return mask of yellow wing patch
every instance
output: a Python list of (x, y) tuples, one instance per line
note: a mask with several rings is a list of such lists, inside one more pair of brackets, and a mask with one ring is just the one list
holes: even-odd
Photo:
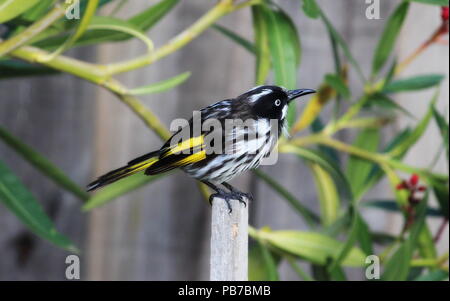
[[(203, 136), (193, 137), (187, 140), (183, 141), (179, 143), (175, 146), (170, 149), (166, 152), (165, 152), (161, 158), (164, 158), (168, 156), (173, 155), (179, 154), (186, 150), (198, 147), (204, 148), (204, 136), (202, 135)], [(197, 153), (193, 154), (196, 155)]]

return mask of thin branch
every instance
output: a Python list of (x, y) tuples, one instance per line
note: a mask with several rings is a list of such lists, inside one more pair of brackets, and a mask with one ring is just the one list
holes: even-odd
[(0, 57), (1, 57), (18, 48), (24, 45), (46, 29), (56, 21), (64, 15), (65, 11), (63, 7), (57, 4), (47, 15), (27, 28), (22, 32), (11, 38), (0, 43)]

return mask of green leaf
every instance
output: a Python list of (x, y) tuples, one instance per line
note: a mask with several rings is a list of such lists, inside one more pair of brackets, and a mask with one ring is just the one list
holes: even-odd
[(433, 183), (433, 190), (437, 200), (439, 204), (441, 214), (447, 219), (449, 219), (449, 187), (448, 182), (446, 183)]
[[(158, 3), (148, 8), (142, 12), (123, 22), (125, 22), (132, 25), (141, 31), (146, 31), (150, 29), (176, 5), (180, 0), (163, 0)], [(129, 39), (131, 35), (109, 30), (88, 30), (81, 38), (77, 40), (74, 46), (83, 46), (106, 42), (117, 42)], [(67, 33), (61, 36), (51, 37), (37, 43), (36, 46), (43, 48), (50, 49), (56, 48), (67, 39), (68, 34)]]
[(418, 241), (418, 246), (420, 257), (424, 259), (437, 259), (438, 254), (436, 248), (433, 236), (427, 224), (425, 223), (419, 234)]
[(0, 139), (4, 142), (42, 173), (64, 189), (70, 192), (82, 200), (86, 200), (88, 196), (86, 192), (83, 190), (76, 184), (62, 171), (52, 163), (40, 154), (28, 146), (23, 143), (0, 126)]
[(440, 281), (445, 280), (449, 278), (449, 274), (448, 271), (440, 270), (434, 270), (436, 271), (432, 271), (426, 274), (421, 275), (418, 277), (413, 280), (415, 281)]
[(123, 20), (111, 17), (99, 16), (94, 16), (91, 20), (91, 22), (88, 27), (88, 29), (95, 30), (101, 29), (124, 33), (128, 35), (133, 36), (139, 39), (146, 44), (148, 52), (152, 51), (154, 47), (152, 42), (141, 29), (130, 22), (124, 21)]
[(312, 163), (316, 163), (326, 170), (331, 175), (338, 185), (343, 194), (349, 199), (353, 199), (352, 192), (348, 181), (346, 176), (342, 172), (335, 162), (322, 152), (321, 151), (309, 149), (292, 145), (284, 145), (278, 150), (281, 152), (285, 152), (295, 154), (304, 159)]
[(256, 53), (255, 46), (249, 41), (243, 37), (232, 31), (220, 25), (216, 24), (215, 23), (212, 27), (212, 28), (221, 33), (235, 42), (251, 53), (254, 54)]
[(307, 16), (311, 18), (316, 19), (320, 17), (320, 9), (317, 5), (317, 3), (313, 0), (303, 0), (303, 4), (302, 8), (304, 12)]
[(334, 74), (327, 74), (325, 77), (325, 82), (331, 86), (334, 90), (345, 98), (349, 98), (351, 96), (350, 91), (347, 85), (344, 81), (341, 76)]
[(129, 90), (129, 93), (133, 95), (152, 94), (163, 92), (173, 88), (181, 84), (189, 78), (191, 74), (190, 72), (185, 72), (176, 76), (160, 82), (145, 86)]
[(256, 57), (255, 82), (258, 86), (264, 84), (269, 73), (271, 68), (270, 54), (269, 43), (268, 30), (268, 26), (265, 21), (263, 9), (261, 6), (256, 5), (251, 7), (252, 13), (254, 36), (254, 40), (256, 49)]
[[(297, 68), (300, 64), (301, 50), (299, 36), (296, 27), (288, 15), (276, 6), (271, 6), (265, 5), (263, 10), (264, 12), (264, 19), (267, 25), (269, 41), (269, 47), (273, 64), (275, 83), (288, 89), (295, 89), (297, 84)], [(291, 102), (289, 107), (287, 119), (289, 125), (292, 125), (296, 118), (295, 102)]]
[(389, 151), (389, 155), (395, 158), (402, 157), (406, 154), (408, 150), (416, 144), (416, 143), (422, 136), (425, 132), (428, 126), (432, 116), (433, 107), (437, 99), (438, 93), (436, 92), (431, 102), (428, 110), (422, 119), (406, 138), (400, 143), (396, 145), (393, 149)]
[[(372, 162), (368, 161), (356, 156), (350, 156), (347, 164), (347, 168), (346, 173), (348, 180), (351, 184), (353, 195), (360, 196), (362, 191), (364, 190), (364, 186), (367, 184), (367, 180), (374, 165)], [(353, 146), (372, 152), (376, 152), (377, 151), (380, 139), (380, 131), (376, 129), (367, 128), (360, 131), (353, 143)]]
[(373, 59), (372, 66), (372, 74), (374, 75), (378, 74), (381, 69), (384, 65), (388, 59), (393, 49), (398, 36), (408, 11), (409, 6), (409, 2), (402, 2), (396, 9), (390, 17), (387, 22), (383, 32), (377, 45)]
[(310, 168), (313, 173), (319, 200), (321, 215), (322, 224), (325, 226), (328, 226), (332, 224), (337, 220), (340, 206), (340, 199), (334, 182), (328, 172), (324, 170), (321, 166), (315, 163), (308, 164)]
[(449, 159), (449, 126), (445, 119), (438, 111), (434, 105), (432, 111), (433, 112), (433, 116), (438, 126), (443, 140), (447, 155), (447, 162)]
[(8, 79), (16, 77), (39, 76), (47, 75), (58, 74), (59, 72), (53, 69), (45, 67), (36, 66), (20, 61), (6, 60), (4, 61), (0, 61), (0, 79)]
[(374, 254), (372, 233), (370, 230), (368, 225), (360, 214), (358, 214), (357, 219), (358, 217), (357, 226), (357, 239), (361, 248), (366, 255)]
[[(398, 203), (394, 200), (368, 200), (370, 201), (366, 201), (362, 202), (363, 207), (376, 208), (392, 212), (396, 212), (401, 213), (401, 209), (398, 205)], [(440, 210), (432, 207), (428, 207), (426, 210), (426, 215), (432, 217), (443, 217), (443, 215)]]
[(442, 6), (447, 6), (449, 5), (449, 1), (447, 0), (406, 0), (410, 2), (415, 2), (420, 3), (433, 5)]
[(50, 61), (67, 50), (84, 34), (88, 27), (92, 19), (96, 12), (97, 8), (99, 4), (99, 0), (90, 0), (87, 4), (84, 14), (79, 23), (76, 30), (73, 35), (72, 35), (63, 43), (52, 53), (51, 53), (47, 59)]
[(254, 170), (253, 172), (276, 192), (292, 206), (304, 219), (307, 224), (311, 227), (317, 226), (320, 219), (315, 213), (306, 207), (302, 205), (302, 203), (284, 187), (268, 175), (264, 173), (260, 170)]
[(360, 220), (357, 212), (353, 211), (352, 224), (346, 242), (340, 246), (339, 250), (338, 251), (338, 255), (332, 262), (329, 266), (328, 269), (330, 274), (332, 275), (339, 271), (339, 268), (343, 260), (347, 257), (349, 252), (350, 252), (358, 237), (359, 222)]
[(269, 73), (271, 68), (271, 59), (269, 46), (268, 25), (265, 20), (264, 13), (262, 6), (256, 5), (251, 7), (252, 13), (254, 35), (254, 39), (256, 55), (255, 82), (258, 86), (264, 84)]
[(391, 82), (385, 86), (383, 92), (388, 93), (392, 93), (408, 91), (413, 91), (425, 89), (433, 87), (439, 84), (444, 79), (444, 75), (433, 74), (428, 75), (421, 75), (399, 80), (395, 80)]
[(377, 93), (370, 95), (366, 105), (368, 107), (379, 107), (384, 110), (395, 110), (403, 113), (411, 118), (415, 118), (412, 114), (389, 97), (386, 95), (382, 93)]
[(413, 253), (416, 247), (420, 232), (424, 226), (425, 222), (425, 212), (426, 210), (428, 197), (426, 195), (416, 208), (416, 217), (413, 225), (410, 231), (409, 236), (400, 246), (394, 254), (390, 257), (386, 263), (381, 279), (387, 281), (403, 281), (407, 279), (411, 267), (410, 264)]
[[(282, 250), (305, 259), (313, 263), (323, 265), (327, 263), (328, 259), (336, 258), (343, 243), (320, 233), (288, 230), (283, 230), (279, 231), (260, 231), (258, 235), (261, 239)], [(365, 254), (358, 248), (355, 247), (350, 250), (347, 257), (341, 262), (345, 266), (352, 266), (357, 267), (364, 266)]]
[(56, 0), (40, 0), (38, 4), (33, 7), (33, 10), (29, 10), (25, 13), (23, 14), (23, 18), (26, 20), (31, 21), (35, 21), (41, 17), (45, 15), (50, 7)]
[(345, 55), (349, 61), (353, 66), (358, 74), (360, 78), (363, 83), (366, 81), (364, 74), (359, 64), (354, 57), (351, 52), (346, 42), (336, 29), (334, 27), (327, 17), (317, 4), (315, 0), (311, 0), (309, 1), (314, 2), (314, 5), (319, 9), (321, 18), (323, 21), (326, 27), (329, 34), (334, 40), (342, 49)]
[(8, 209), (12, 212), (33, 232), (57, 246), (72, 252), (77, 252), (77, 249), (69, 239), (57, 232), (52, 222), (44, 212), (39, 204), (30, 192), (26, 188), (17, 177), (13, 174), (9, 168), (0, 161), (0, 202), (4, 203)]
[(110, 201), (115, 199), (127, 193), (135, 190), (146, 185), (155, 181), (167, 175), (168, 174), (164, 174), (153, 176), (147, 176), (142, 173), (138, 173), (131, 176), (125, 178), (119, 181), (107, 186), (98, 192), (92, 195), (84, 205), (82, 208), (85, 212), (92, 209), (103, 205)]
[(280, 258), (268, 250), (266, 246), (258, 241), (255, 245), (251, 247), (249, 251), (248, 274), (249, 281), (278, 281), (279, 279), (277, 268)]
[(40, 0), (29, 0), (25, 1), (21, 0), (0, 0), (0, 24), (2, 24), (12, 19), (26, 11), (36, 5), (39, 1)]

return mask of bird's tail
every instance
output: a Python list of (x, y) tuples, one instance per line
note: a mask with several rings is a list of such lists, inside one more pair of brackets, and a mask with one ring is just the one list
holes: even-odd
[(106, 174), (101, 176), (96, 180), (87, 186), (87, 191), (91, 191), (105, 186), (115, 182), (121, 179), (141, 171), (146, 169), (158, 161), (159, 150), (145, 155), (131, 161), (125, 166), (111, 171)]

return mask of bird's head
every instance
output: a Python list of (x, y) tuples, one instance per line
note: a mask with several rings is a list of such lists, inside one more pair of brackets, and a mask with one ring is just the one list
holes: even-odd
[(258, 86), (241, 95), (239, 98), (248, 103), (251, 107), (254, 115), (258, 118), (263, 118), (284, 120), (287, 114), (288, 106), (291, 101), (302, 96), (317, 92), (315, 90), (309, 89), (304, 89), (288, 90), (282, 87), (276, 86)]

